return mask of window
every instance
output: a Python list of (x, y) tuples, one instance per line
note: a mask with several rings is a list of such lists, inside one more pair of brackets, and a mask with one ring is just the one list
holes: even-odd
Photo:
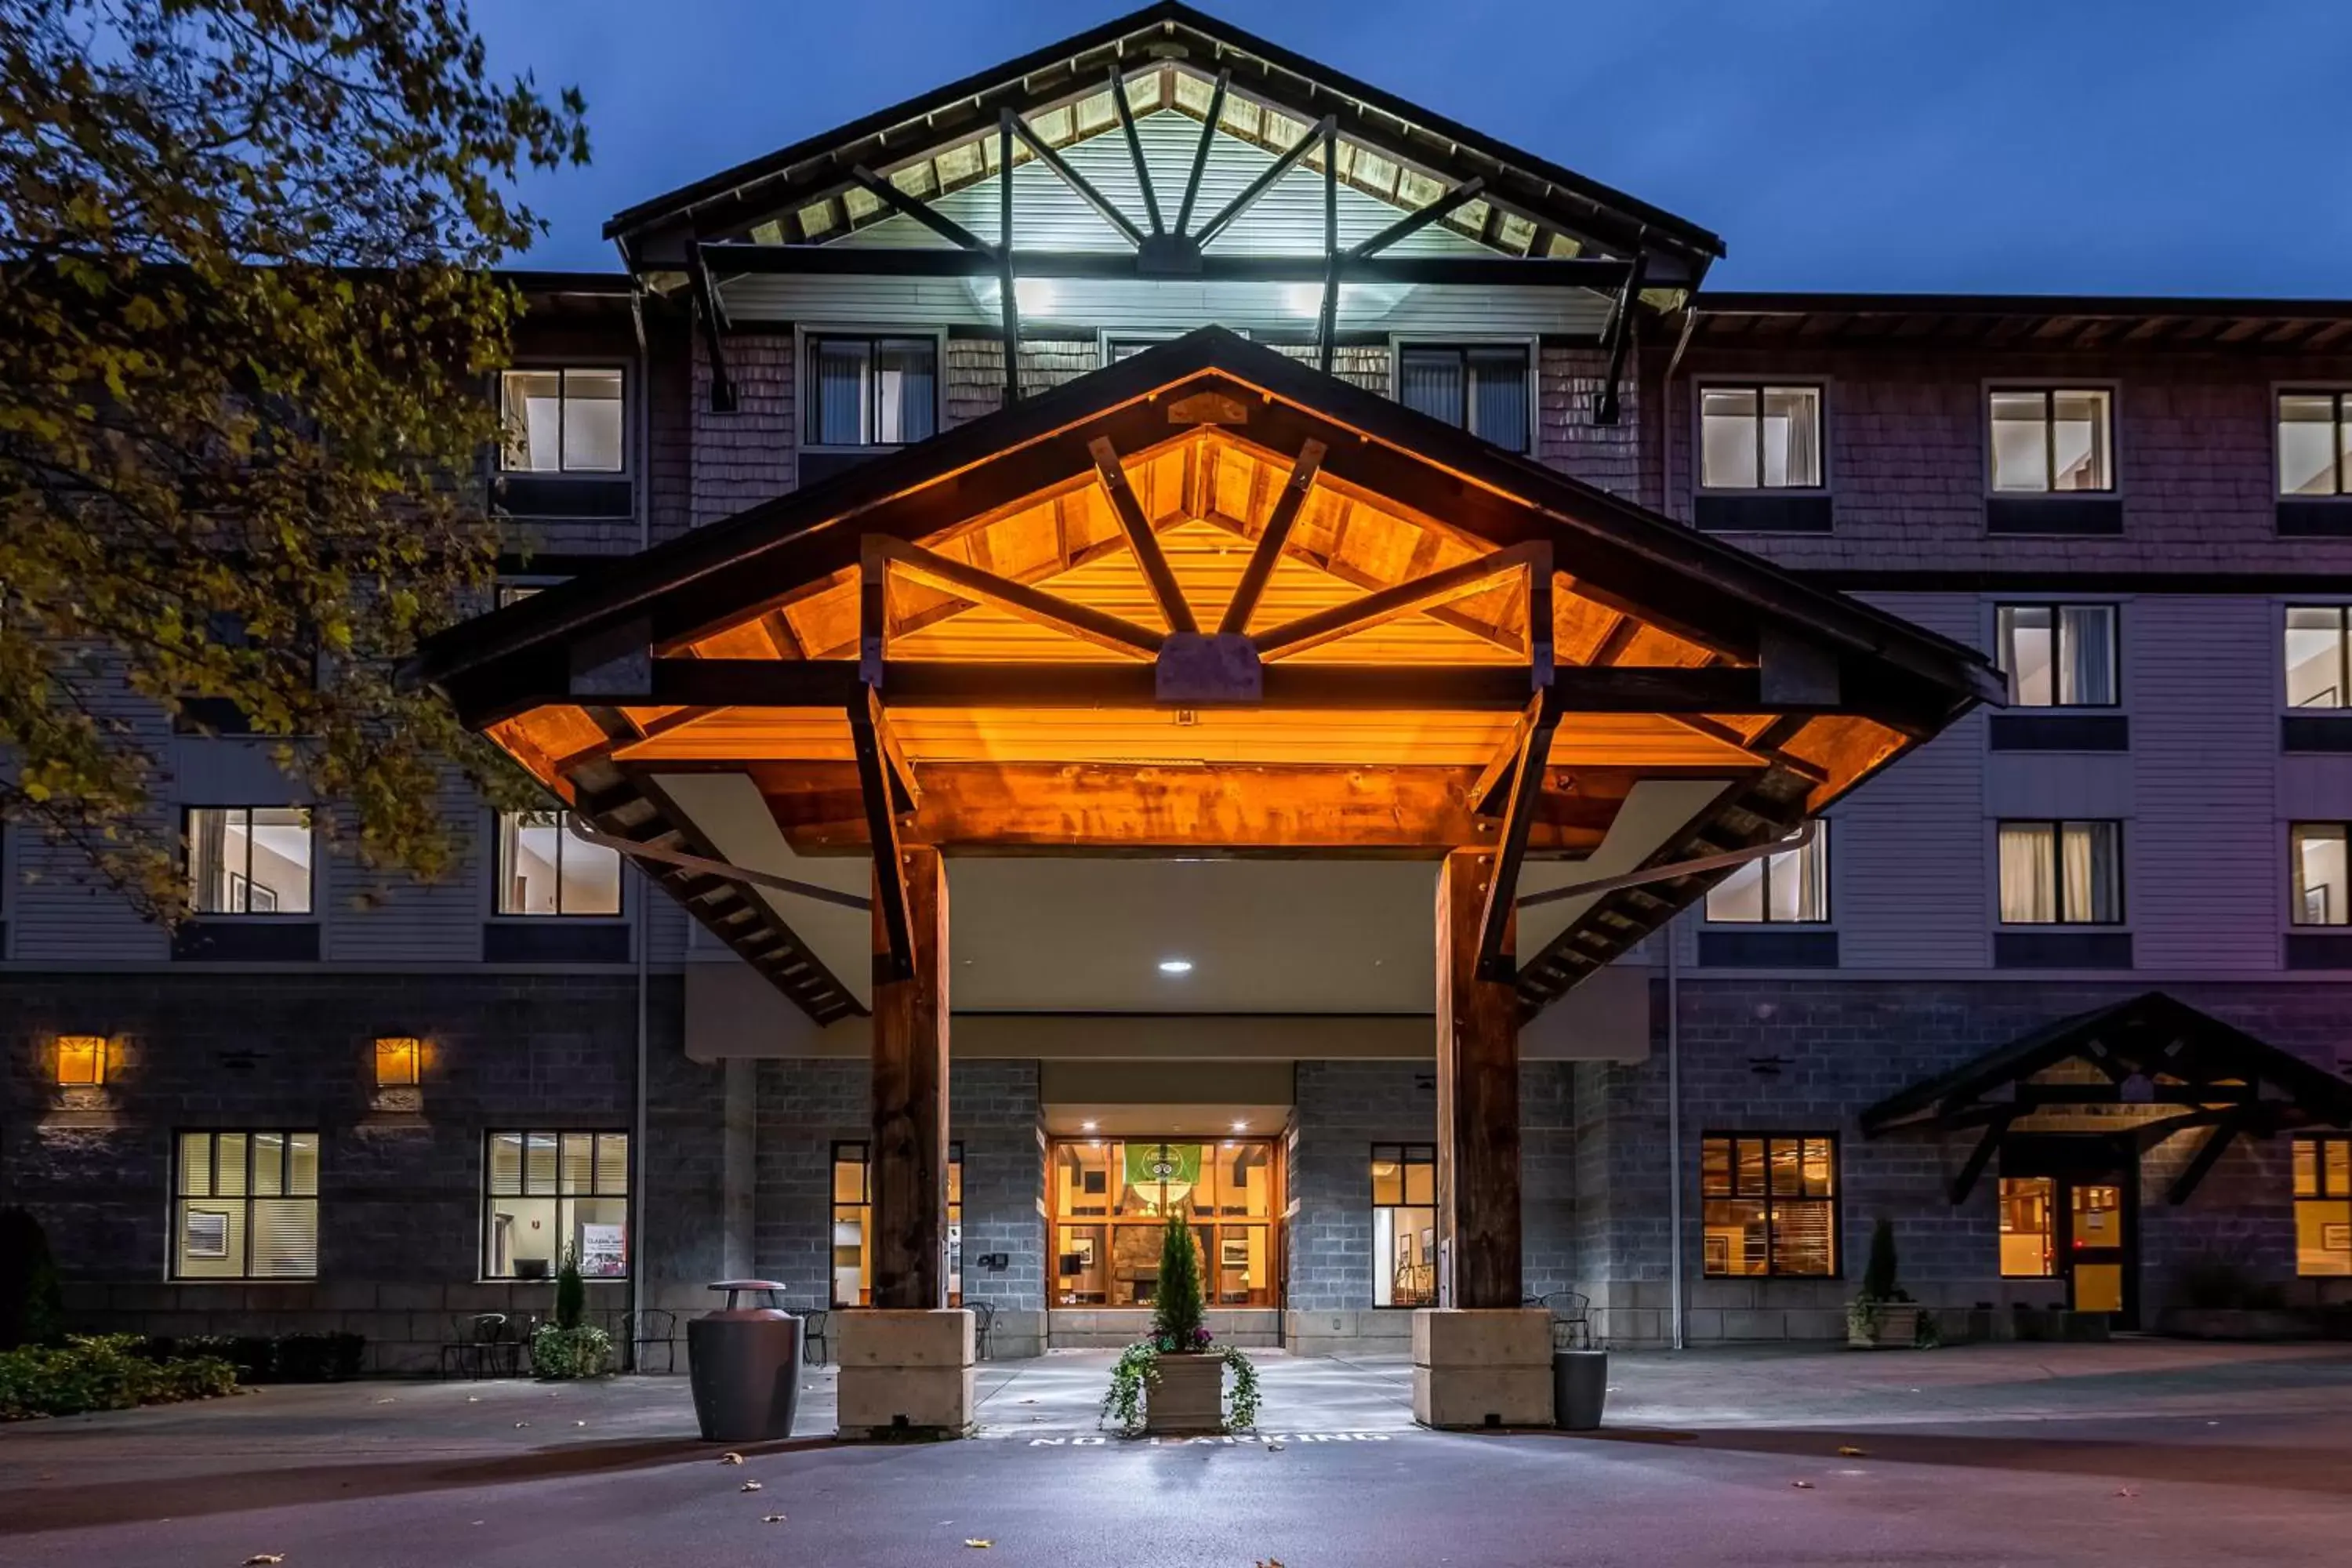
[(1723, 923), (1818, 923), (1829, 920), (1827, 822), (1816, 822), (1812, 839), (1802, 847), (1744, 863), (1706, 893), (1705, 919)]
[(1821, 425), (1822, 389), (1817, 386), (1715, 385), (1700, 388), (1700, 484), (1705, 489), (1746, 490), (1818, 488), (1822, 486)]
[(312, 834), (310, 810), (299, 807), (205, 807), (187, 810), (185, 823), (192, 909), (199, 915), (310, 915), (312, 910)]
[(2347, 868), (2347, 825), (2338, 824), (2295, 824), (2290, 829), (2293, 892), (2292, 922), (2298, 925), (2344, 926), (2352, 923), (2352, 868)]
[(2003, 492), (2105, 492), (2114, 489), (2110, 447), (2111, 393), (2102, 389), (2013, 389), (1993, 391), (1990, 395), (1992, 489)]
[(1999, 1184), (2000, 1222), (1999, 1226), (2000, 1271), (2003, 1278), (2053, 1278), (2057, 1274), (2055, 1242), (2055, 1181), (2049, 1177), (2001, 1178)]
[(2120, 856), (2121, 823), (2110, 821), (2005, 822), (1999, 826), (2000, 919), (2003, 924), (2111, 924), (2122, 921), (2123, 897)]
[(628, 1275), (629, 1137), (621, 1131), (491, 1131), (486, 1142), (483, 1276), (487, 1279), (551, 1279), (568, 1252), (587, 1279), (621, 1279)]
[(174, 1200), (173, 1277), (187, 1279), (296, 1279), (315, 1278), (318, 1272), (318, 1196), (320, 1135), (314, 1131), (196, 1131), (179, 1134)]
[(1281, 1305), (1275, 1223), (1280, 1213), (1276, 1142), (1264, 1138), (1231, 1138), (1213, 1142), (1090, 1138), (1050, 1144), (1046, 1176), (1054, 1232), (1050, 1307), (1150, 1307), (1157, 1286), (1161, 1240), (1168, 1214), (1180, 1211), (1189, 1217), (1200, 1258), (1204, 1298), (1210, 1307), (1274, 1308)]
[(2352, 606), (2288, 606), (2285, 613), (2284, 653), (2286, 703), (2291, 708), (2337, 709), (2352, 707)]
[[(871, 1304), (871, 1194), (867, 1145), (863, 1142), (837, 1142), (833, 1145), (831, 1272), (833, 1306), (840, 1307)], [(962, 1145), (954, 1142), (950, 1148), (947, 1262), (949, 1305), (961, 1305)]]
[(547, 368), (506, 371), (501, 377), (501, 410), (506, 437), (501, 464), (506, 472), (556, 473), (620, 473), (624, 468), (623, 371), (617, 368)]
[(1435, 1152), (1434, 1144), (1374, 1144), (1370, 1153), (1371, 1198), (1373, 1208), (1373, 1305), (1377, 1307), (1429, 1307), (1437, 1305), (1435, 1269)]
[(2335, 1135), (2300, 1135), (2292, 1140), (2292, 1155), (2298, 1276), (2340, 1277), (2352, 1274), (2352, 1137)]
[(821, 447), (898, 446), (920, 441), (933, 435), (936, 426), (938, 343), (934, 338), (826, 335), (809, 338), (809, 442)]
[(2118, 701), (2116, 606), (2102, 605), (2000, 605), (1996, 610), (1998, 662), (2008, 677), (2010, 702), (2021, 707), (2115, 706)]
[(1465, 429), (1499, 447), (1525, 453), (1530, 446), (1529, 354), (1526, 346), (1516, 344), (1450, 346), (1411, 344), (1398, 350), (1398, 399), (1407, 406)]
[(620, 855), (617, 850), (585, 841), (570, 830), (571, 814), (561, 812), (522, 812), (499, 815), (497, 863), (499, 914), (517, 916), (617, 916), (621, 911)]
[(2352, 422), (2347, 422), (2347, 405), (2352, 405), (2352, 396), (2343, 393), (2281, 393), (2278, 401), (2278, 493), (2284, 497), (2325, 497), (2352, 494)]
[(1829, 1277), (1837, 1274), (1834, 1138), (1824, 1136), (1707, 1136), (1702, 1141), (1703, 1265), (1706, 1277)]

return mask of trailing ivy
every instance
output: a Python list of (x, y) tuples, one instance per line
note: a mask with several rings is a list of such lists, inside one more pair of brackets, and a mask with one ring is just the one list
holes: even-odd
[[(1098, 1414), (1098, 1426), (1108, 1422), (1130, 1432), (1142, 1423), (1147, 1388), (1159, 1383), (1158, 1366), (1163, 1352), (1155, 1343), (1146, 1341), (1127, 1345), (1112, 1368), (1110, 1384)], [(1255, 1364), (1236, 1346), (1198, 1352), (1216, 1357), (1232, 1375), (1232, 1389), (1225, 1401), (1225, 1425), (1230, 1431), (1254, 1430), (1263, 1400)]]

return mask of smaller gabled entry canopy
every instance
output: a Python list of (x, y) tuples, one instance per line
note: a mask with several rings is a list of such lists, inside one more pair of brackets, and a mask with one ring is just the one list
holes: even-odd
[[(451, 630), (427, 647), (418, 673), (603, 832), (831, 889), (816, 901), (682, 867), (658, 873), (688, 907), (822, 1024), (865, 1010), (869, 931), (856, 899), (871, 885), (888, 923), (898, 848), (922, 844), (957, 854), (1422, 858), (1485, 846), (1502, 857), (1485, 939), (1498, 958), (1525, 859), (1533, 881), (1554, 888), (1771, 843), (2000, 687), (1983, 658), (1622, 500), (1220, 330), (1207, 328)], [(1714, 879), (1703, 872), (1550, 901), (1518, 920), (1518, 997), (1530, 1013), (1639, 940)]]
[(2162, 992), (2152, 992), (2059, 1020), (1864, 1110), (1859, 1122), (1868, 1137), (1904, 1130), (1984, 1131), (1951, 1190), (1952, 1202), (1962, 1202), (2006, 1138), (2057, 1132), (2120, 1135), (2146, 1150), (2179, 1132), (2209, 1128), (2204, 1142), (2166, 1194), (2171, 1204), (2184, 1203), (2234, 1140), (2308, 1125), (2352, 1126), (2352, 1084)]

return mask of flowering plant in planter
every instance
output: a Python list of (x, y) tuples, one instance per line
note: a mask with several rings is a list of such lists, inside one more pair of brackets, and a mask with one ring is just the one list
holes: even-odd
[(1116, 1418), (1120, 1426), (1131, 1428), (1145, 1413), (1147, 1389), (1162, 1390), (1168, 1374), (1162, 1359), (1214, 1368), (1220, 1390), (1225, 1373), (1232, 1373), (1233, 1390), (1229, 1404), (1219, 1399), (1215, 1391), (1203, 1390), (1211, 1410), (1223, 1405), (1223, 1426), (1246, 1428), (1255, 1425), (1260, 1399), (1255, 1366), (1237, 1347), (1214, 1348), (1213, 1333), (1203, 1325), (1204, 1308), (1196, 1249), (1185, 1215), (1171, 1211), (1164, 1231), (1160, 1274), (1154, 1292), (1154, 1318), (1151, 1337), (1126, 1347), (1115, 1365), (1099, 1419)]

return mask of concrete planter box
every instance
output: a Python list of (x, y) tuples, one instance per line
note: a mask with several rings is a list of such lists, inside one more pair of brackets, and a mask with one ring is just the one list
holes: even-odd
[(2313, 1339), (2320, 1335), (2320, 1323), (2315, 1314), (2292, 1309), (2252, 1309), (2168, 1308), (2158, 1315), (2158, 1332), (2166, 1336), (2214, 1341), (2258, 1341)]
[(1152, 1375), (1146, 1380), (1145, 1429), (1148, 1434), (1215, 1433), (1224, 1431), (1223, 1394), (1224, 1366), (1222, 1355), (1164, 1353), (1156, 1359)]
[(1915, 1303), (1886, 1303), (1878, 1307), (1873, 1323), (1865, 1329), (1850, 1314), (1848, 1318), (1847, 1343), (1850, 1348), (1884, 1349), (1916, 1349), (1922, 1309)]

